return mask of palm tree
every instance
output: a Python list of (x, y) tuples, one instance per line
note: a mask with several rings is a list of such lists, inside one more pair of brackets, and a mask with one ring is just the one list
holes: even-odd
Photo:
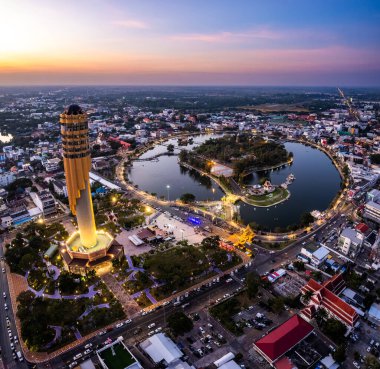
[(318, 325), (319, 326), (323, 325), (323, 323), (328, 317), (328, 315), (325, 309), (323, 308), (319, 308), (316, 313), (314, 317)]

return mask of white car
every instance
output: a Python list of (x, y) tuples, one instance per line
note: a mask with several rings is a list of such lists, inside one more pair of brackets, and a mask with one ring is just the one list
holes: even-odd
[(151, 336), (155, 334), (155, 333), (154, 329), (152, 332), (151, 330), (148, 334), (148, 336)]
[(152, 323), (148, 325), (148, 329), (150, 329), (154, 328), (156, 324), (154, 323)]
[(359, 363), (358, 363), (355, 361), (353, 361), (353, 365), (358, 369), (360, 369), (360, 367)]
[(89, 343), (85, 345), (84, 348), (87, 349), (92, 347), (92, 343)]
[(6, 298), (7, 296), (5, 292), (3, 292), (3, 297)]
[(92, 351), (91, 349), (86, 349), (88, 350), (85, 350), (83, 354), (86, 355), (90, 354)]
[(170, 301), (167, 301), (163, 303), (162, 306), (166, 306), (170, 304)]
[(115, 328), (120, 328), (124, 325), (123, 324), (121, 321), (120, 323), (116, 324)]
[(69, 363), (69, 367), (70, 369), (75, 367), (78, 363), (75, 361), (73, 361), (70, 365)]
[(2, 268), (2, 272), (5, 273), (5, 268)]
[(133, 321), (130, 319), (129, 319), (125, 321), (125, 324), (129, 324)]
[(162, 327), (159, 327), (155, 329), (155, 332), (158, 333), (161, 331), (162, 331)]
[(6, 303), (4, 303), (4, 309), (7, 310), (8, 310), (8, 307)]

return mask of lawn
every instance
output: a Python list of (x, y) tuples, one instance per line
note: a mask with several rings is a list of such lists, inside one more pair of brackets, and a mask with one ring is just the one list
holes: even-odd
[(251, 195), (247, 197), (249, 203), (253, 205), (265, 207), (274, 205), (275, 204), (286, 199), (290, 194), (288, 190), (280, 187), (277, 187), (274, 192), (268, 194), (256, 196), (257, 195)]
[(113, 345), (113, 349), (109, 348), (102, 351), (99, 354), (102, 359), (105, 363), (109, 369), (123, 369), (128, 367), (132, 364), (136, 362), (136, 361), (125, 347), (120, 343)]

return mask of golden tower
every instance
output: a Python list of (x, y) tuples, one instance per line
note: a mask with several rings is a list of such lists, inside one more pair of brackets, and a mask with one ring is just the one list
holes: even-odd
[(91, 167), (91, 160), (89, 147), (88, 128), (87, 116), (78, 105), (71, 105), (64, 113), (60, 115), (60, 122), (62, 141), (64, 168), (67, 185), (68, 196), (70, 208), (74, 216), (76, 214), (81, 244), (86, 248), (93, 248), (97, 243), (97, 236), (90, 188), (89, 175)]

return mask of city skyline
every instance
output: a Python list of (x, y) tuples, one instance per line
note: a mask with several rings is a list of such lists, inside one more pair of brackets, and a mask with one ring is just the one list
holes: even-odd
[(347, 1), (335, 0), (328, 3), (319, 1), (312, 4), (296, 0), (280, 2), (271, 0), (264, 2), (226, 1), (156, 2), (147, 0), (136, 2), (109, 1), (51, 2), (40, 0), (33, 3), (21, 0), (12, 1), (0, 0), (0, 5), (6, 17), (0, 26), (0, 30), (4, 36), (0, 41), (0, 85), (42, 85), (46, 84), (93, 85), (269, 85), (380, 86), (380, 53), (377, 44), (380, 33), (380, 4), (375, 1)]

